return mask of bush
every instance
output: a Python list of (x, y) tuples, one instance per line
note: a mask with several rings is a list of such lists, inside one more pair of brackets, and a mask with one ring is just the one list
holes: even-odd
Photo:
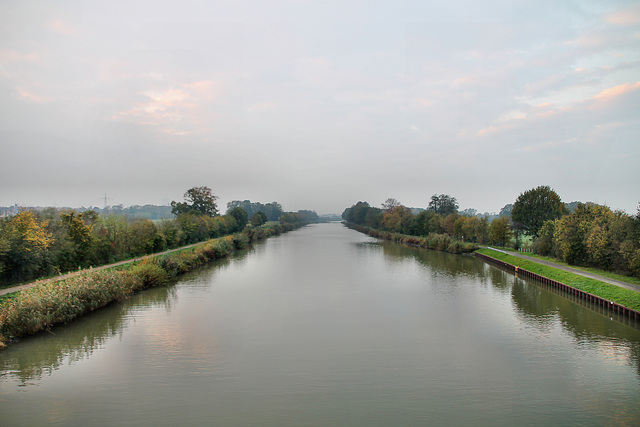
[(143, 288), (162, 286), (168, 283), (169, 279), (169, 275), (159, 264), (156, 260), (150, 259), (145, 259), (143, 262), (132, 267), (130, 271), (135, 276), (141, 281)]

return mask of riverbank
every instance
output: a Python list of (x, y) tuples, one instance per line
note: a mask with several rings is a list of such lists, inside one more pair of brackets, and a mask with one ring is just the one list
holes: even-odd
[(18, 292), (9, 299), (0, 304), (0, 348), (19, 337), (50, 329), (54, 325), (67, 322), (116, 301), (121, 301), (134, 293), (147, 288), (166, 285), (179, 276), (209, 262), (226, 257), (236, 251), (247, 247), (256, 241), (296, 229), (292, 224), (277, 224), (256, 228), (249, 228), (240, 233), (214, 239), (194, 246), (190, 246), (173, 252), (147, 256), (141, 260), (123, 265), (109, 266), (101, 270), (88, 270), (80, 274), (56, 280), (50, 280)]
[(347, 227), (373, 237), (391, 241), (398, 243), (419, 247), (425, 249), (436, 250), (456, 254), (471, 253), (478, 249), (478, 245), (471, 243), (458, 241), (445, 234), (434, 234), (424, 237), (414, 236), (379, 230), (347, 222), (345, 224)]
[(565, 271), (557, 267), (546, 265), (542, 261), (511, 255), (504, 251), (482, 248), (475, 244), (456, 241), (446, 235), (433, 235), (425, 237), (420, 237), (382, 231), (346, 222), (347, 227), (374, 237), (425, 249), (437, 250), (455, 254), (472, 253), (480, 253), (525, 270), (584, 292), (614, 303), (631, 310), (640, 311), (640, 293), (633, 289), (634, 285), (624, 286), (620, 284), (607, 283), (608, 279), (592, 273), (583, 275)]
[(487, 248), (481, 248), (476, 253), (487, 256), (519, 269), (523, 269), (532, 273), (576, 289), (622, 306), (635, 311), (640, 311), (640, 292), (605, 282), (606, 278), (599, 280), (593, 277), (589, 277), (540, 263), (534, 260), (509, 254), (505, 252)]

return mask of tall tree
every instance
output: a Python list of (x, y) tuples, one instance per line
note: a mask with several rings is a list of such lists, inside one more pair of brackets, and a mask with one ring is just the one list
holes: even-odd
[(540, 186), (520, 194), (515, 202), (511, 211), (511, 217), (513, 222), (517, 224), (528, 236), (538, 237), (541, 228), (545, 221), (550, 220), (554, 220), (568, 213), (568, 210), (556, 192), (548, 186)]
[(212, 191), (209, 187), (203, 186), (201, 187), (194, 187), (186, 191), (184, 195), (185, 202), (171, 202), (172, 209), (172, 213), (176, 215), (188, 213), (203, 215), (212, 217), (218, 215), (218, 211), (216, 203), (218, 197), (212, 194)]
[(232, 216), (235, 219), (237, 223), (237, 227), (241, 230), (245, 227), (249, 220), (248, 218), (248, 214), (246, 210), (240, 207), (235, 207), (227, 212), (227, 216), (228, 215)]
[(445, 216), (457, 212), (459, 206), (456, 198), (449, 195), (443, 194), (439, 195), (435, 193), (431, 198), (428, 209), (433, 211), (443, 216)]
[(390, 212), (396, 207), (401, 205), (401, 204), (397, 199), (393, 198), (387, 198), (382, 204), (382, 208), (383, 208), (385, 212)]

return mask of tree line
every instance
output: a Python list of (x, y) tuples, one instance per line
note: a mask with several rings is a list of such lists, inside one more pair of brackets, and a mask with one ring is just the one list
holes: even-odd
[(433, 234), (445, 234), (461, 241), (479, 244), (503, 244), (508, 238), (508, 218), (502, 217), (490, 222), (487, 217), (469, 216), (462, 215), (458, 211), (458, 204), (456, 198), (445, 194), (435, 194), (431, 199), (427, 208), (416, 214), (409, 208), (401, 204), (394, 199), (388, 199), (382, 204), (382, 208), (373, 207), (368, 202), (360, 201), (343, 212), (342, 217), (345, 221), (378, 230), (416, 236), (427, 236)]
[[(223, 215), (219, 214), (215, 196), (208, 187), (194, 187), (185, 193), (183, 202), (171, 202), (173, 218), (160, 220), (138, 219), (113, 213), (99, 214), (91, 209), (80, 213), (70, 209), (47, 208), (40, 211), (24, 210), (13, 216), (0, 219), (0, 283), (6, 284), (22, 282), (88, 267), (106, 264), (203, 241), (238, 232), (246, 228), (257, 227), (267, 222), (271, 217), (258, 210), (250, 216), (242, 207), (233, 207)], [(309, 222), (317, 222), (317, 213), (310, 211), (287, 213), (281, 211), (277, 221), (297, 226)], [(269, 205), (280, 205), (275, 202)]]
[(538, 254), (555, 257), (570, 264), (591, 267), (640, 277), (640, 207), (636, 215), (629, 215), (621, 211), (612, 211), (609, 207), (590, 203), (580, 203), (564, 204), (557, 193), (548, 186), (540, 186), (520, 194), (513, 204), (506, 205), (498, 217), (491, 221), (485, 216), (467, 216), (458, 211), (458, 204), (455, 196), (435, 194), (431, 197), (427, 209), (414, 215), (412, 209), (404, 206), (395, 199), (388, 199), (378, 208), (361, 201), (346, 209), (341, 216), (345, 221), (373, 229), (415, 236), (428, 236), (434, 234), (445, 234), (458, 240), (480, 244), (491, 244), (518, 249), (524, 245)]

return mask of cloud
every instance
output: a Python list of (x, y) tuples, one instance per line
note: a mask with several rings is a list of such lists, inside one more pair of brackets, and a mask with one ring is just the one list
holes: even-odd
[(35, 53), (23, 53), (8, 49), (0, 49), (0, 64), (4, 64), (22, 62), (26, 62), (35, 63), (40, 62), (40, 57)]
[(640, 89), (640, 81), (634, 83), (629, 83), (618, 85), (614, 87), (606, 89), (596, 95), (591, 99), (598, 100), (604, 100), (620, 96), (626, 93), (634, 91)]
[(46, 26), (49, 30), (54, 32), (60, 34), (71, 36), (78, 34), (77, 30), (66, 23), (60, 20), (54, 20), (48, 22)]
[(640, 6), (636, 5), (625, 9), (619, 10), (608, 15), (605, 19), (609, 23), (617, 25), (626, 26), (635, 25), (640, 23)]
[(113, 120), (131, 122), (154, 128), (160, 132), (175, 135), (187, 135), (200, 134), (207, 131), (211, 117), (208, 108), (209, 104), (215, 101), (221, 92), (219, 82), (208, 80), (182, 84), (166, 89), (144, 91), (138, 95), (143, 97), (127, 110), (115, 113), (112, 117)]
[(33, 103), (44, 103), (50, 101), (49, 97), (39, 95), (30, 91), (20, 88), (16, 88), (21, 100)]

